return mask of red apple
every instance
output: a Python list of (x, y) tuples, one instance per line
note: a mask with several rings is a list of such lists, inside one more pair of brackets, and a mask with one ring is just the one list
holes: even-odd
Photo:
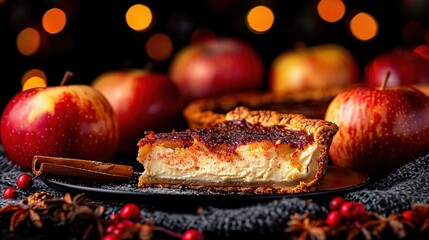
[(169, 74), (172, 80), (179, 88), (183, 96), (190, 100), (217, 96), (228, 93), (249, 90), (257, 90), (262, 86), (263, 82), (264, 66), (260, 56), (253, 47), (246, 42), (242, 40), (234, 38), (222, 38), (218, 39), (200, 42), (182, 48), (173, 58), (170, 67)]
[(109, 161), (117, 149), (119, 137), (117, 118), (106, 98), (98, 91), (87, 85), (69, 85), (67, 86), (55, 86), (43, 88), (34, 88), (20, 92), (9, 101), (2, 114), (1, 121), (1, 139), (6, 156), (12, 162), (20, 166), (24, 170), (30, 170), (34, 155), (43, 155), (87, 159), (101, 161)]
[(331, 102), (326, 112), (325, 119), (339, 125), (339, 130), (334, 137), (329, 150), (329, 156), (335, 165), (352, 169), (360, 172), (364, 172), (376, 177), (382, 176), (392, 171), (419, 156), (429, 153), (429, 98), (416, 88), (405, 86), (393, 88), (380, 89), (365, 87), (356, 87), (346, 90), (335, 97)]
[(423, 57), (412, 50), (398, 48), (391, 51), (376, 56), (365, 65), (364, 72), (364, 83), (371, 87), (377, 87), (381, 85), (387, 72), (390, 72), (389, 82), (387, 84), (388, 87), (416, 84), (429, 84), (429, 59)]
[(103, 94), (110, 103), (118, 118), (120, 141), (118, 150), (123, 153), (137, 155), (137, 143), (144, 134), (145, 131), (152, 131), (156, 132), (177, 130), (183, 127), (184, 123), (181, 112), (185, 104), (185, 99), (180, 93), (178, 89), (171, 81), (166, 74), (134, 69), (125, 69), (121, 70), (112, 70), (101, 74), (93, 81), (92, 86)]
[(422, 92), (427, 96), (429, 97), (429, 84), (412, 84), (411, 86), (415, 87), (416, 88)]
[(271, 64), (269, 75), (269, 82), (268, 86), (271, 91), (276, 94), (285, 94), (289, 92), (313, 89), (342, 88), (348, 87), (358, 82), (359, 78), (359, 71), (357, 61), (350, 51), (343, 47), (337, 44), (324, 44), (311, 47), (303, 47), (287, 50), (278, 55)]

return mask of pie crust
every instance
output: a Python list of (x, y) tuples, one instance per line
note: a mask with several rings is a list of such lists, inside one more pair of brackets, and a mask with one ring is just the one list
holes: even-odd
[(292, 92), (282, 95), (278, 95), (268, 92), (244, 92), (224, 95), (219, 97), (210, 98), (195, 100), (189, 103), (182, 112), (189, 129), (207, 127), (223, 121), (227, 112), (239, 106), (243, 106), (253, 110), (271, 110), (284, 113), (302, 114), (310, 118), (319, 119), (324, 119), (325, 112), (331, 100), (346, 88), (330, 88), (328, 89), (308, 90), (297, 92)]
[(159, 133), (147, 132), (145, 137), (138, 142), (138, 154), (137, 159), (143, 166), (145, 170), (139, 178), (138, 187), (145, 187), (155, 186), (176, 188), (183, 187), (221, 191), (253, 192), (260, 194), (278, 194), (311, 192), (316, 190), (323, 180), (326, 172), (328, 160), (328, 150), (333, 137), (338, 130), (338, 126), (333, 123), (319, 119), (310, 119), (300, 114), (287, 114), (269, 110), (253, 110), (240, 106), (227, 113), (223, 120), (210, 127), (184, 130), (180, 132)]

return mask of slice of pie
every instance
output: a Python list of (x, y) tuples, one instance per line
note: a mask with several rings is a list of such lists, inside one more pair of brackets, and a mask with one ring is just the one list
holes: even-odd
[(311, 90), (307, 90), (278, 95), (267, 91), (263, 92), (253, 91), (226, 94), (221, 96), (209, 98), (200, 99), (192, 101), (183, 109), (183, 115), (189, 129), (198, 128), (204, 128), (225, 120), (225, 114), (238, 106), (243, 106), (253, 110), (270, 110), (283, 113), (302, 114), (310, 118), (320, 119), (324, 119), (325, 112), (332, 99), (338, 94), (345, 90), (345, 88), (336, 88)]
[(333, 136), (338, 131), (338, 127), (333, 123), (318, 119), (309, 119), (299, 114), (286, 114), (268, 110), (252, 111), (244, 107), (238, 107), (226, 114), (225, 121), (208, 128), (189, 129), (181, 132), (157, 133), (149, 132), (138, 143), (138, 155), (137, 160), (144, 165), (144, 171), (139, 178), (138, 187), (156, 186), (173, 188), (183, 187), (221, 191), (229, 191), (252, 192), (262, 194), (279, 194), (309, 192), (314, 191), (324, 178), (327, 167), (328, 157), (328, 150)]

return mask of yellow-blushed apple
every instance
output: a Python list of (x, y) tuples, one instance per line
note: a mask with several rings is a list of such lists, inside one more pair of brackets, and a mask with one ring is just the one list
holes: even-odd
[(352, 169), (359, 172), (367, 173), (377, 178), (387, 174), (419, 156), (429, 153), (429, 98), (420, 91), (413, 87), (405, 86), (381, 89), (361, 86), (351, 88), (337, 95), (331, 102), (326, 112), (325, 119), (339, 125), (339, 130), (334, 137), (329, 150), (329, 156), (333, 163), (338, 166)]
[(327, 43), (310, 47), (299, 47), (287, 50), (279, 54), (272, 62), (269, 69), (268, 83), (268, 87), (270, 91), (276, 94), (284, 94), (294, 91), (335, 88), (345, 88), (359, 82), (359, 68), (357, 60), (349, 50), (340, 45), (332, 43)]
[(103, 94), (107, 99), (111, 105), (118, 119), (120, 137), (118, 151), (122, 154), (133, 156), (137, 154), (137, 143), (144, 135), (145, 131), (163, 132), (165, 131), (180, 130), (185, 124), (181, 112), (186, 103), (184, 98), (180, 93), (177, 87), (168, 77), (166, 73), (157, 72), (140, 69), (117, 69), (102, 73), (93, 80), (92, 86)]
[(101, 161), (110, 161), (118, 147), (119, 135), (118, 125), (116, 116), (111, 106), (107, 100), (100, 92), (88, 85), (66, 85), (62, 86), (38, 87), (19, 92), (8, 102), (2, 114), (1, 121), (1, 139), (6, 156), (12, 162), (18, 165), (24, 170), (30, 170), (32, 160), (35, 155), (42, 155), (85, 159)]
[(178, 87), (184, 97), (189, 101), (204, 98), (213, 97), (229, 93), (250, 90), (258, 90), (263, 86), (264, 70), (264, 66), (260, 55), (253, 46), (241, 39), (230, 37), (225, 37), (200, 42), (186, 46), (179, 50), (172, 60), (169, 71), (169, 75), (172, 80)]

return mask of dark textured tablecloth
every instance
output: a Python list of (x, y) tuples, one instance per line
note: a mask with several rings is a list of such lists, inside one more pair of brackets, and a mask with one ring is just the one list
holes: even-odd
[[(169, 208), (165, 208), (141, 203), (142, 215), (155, 221), (156, 225), (165, 227), (175, 231), (182, 232), (192, 227), (198, 228), (206, 233), (221, 237), (235, 237), (243, 235), (256, 236), (278, 234), (282, 233), (291, 214), (310, 212), (320, 216), (325, 216), (328, 212), (327, 201), (315, 201), (311, 199), (287, 197), (273, 200), (257, 202), (249, 204), (224, 207), (220, 206), (204, 206), (201, 211), (181, 211), (186, 203), (180, 202), (175, 202), (173, 197)], [(394, 212), (399, 212), (410, 208), (411, 203), (416, 202), (429, 203), (429, 154), (416, 159), (385, 177), (372, 182), (354, 191), (344, 193), (343, 196), (348, 200), (362, 202), (369, 211), (373, 211), (385, 215)], [(0, 187), (2, 192), (5, 187), (14, 186), (18, 175), (22, 173), (19, 167), (9, 162), (0, 149)], [(60, 197), (64, 196), (64, 192), (53, 189), (39, 179), (35, 179), (33, 187), (26, 191), (21, 192), (18, 199), (8, 200), (0, 199), (0, 207), (17, 202), (35, 192), (42, 191), (50, 192), (53, 196)], [(106, 209), (105, 215), (109, 217), (110, 213), (119, 212), (124, 203), (128, 201), (127, 199), (119, 200), (94, 199), (96, 203), (103, 204)]]

